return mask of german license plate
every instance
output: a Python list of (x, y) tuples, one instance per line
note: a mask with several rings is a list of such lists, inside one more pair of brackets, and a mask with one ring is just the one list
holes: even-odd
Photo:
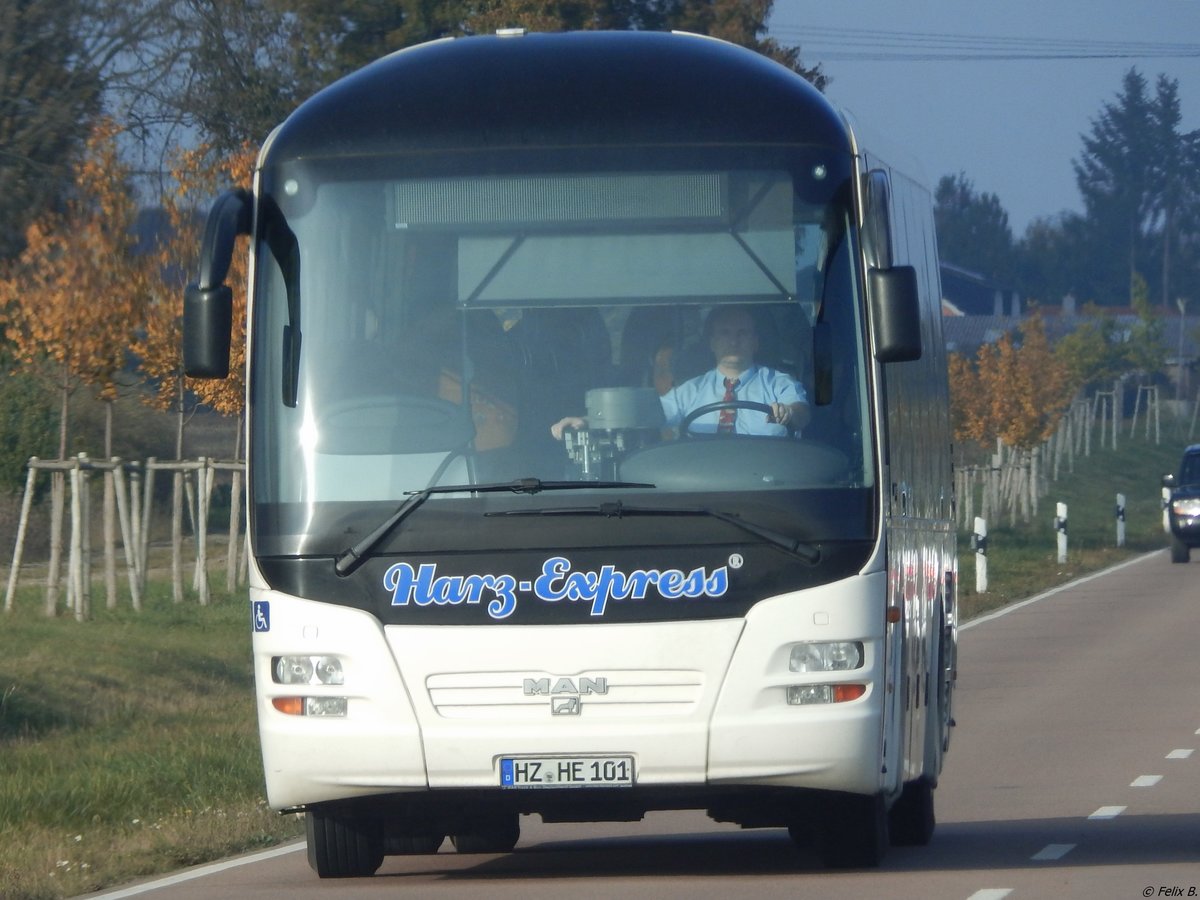
[(634, 774), (633, 758), (629, 756), (571, 756), (567, 757), (520, 757), (502, 758), (500, 762), (500, 786), (506, 788), (620, 787), (632, 786)]

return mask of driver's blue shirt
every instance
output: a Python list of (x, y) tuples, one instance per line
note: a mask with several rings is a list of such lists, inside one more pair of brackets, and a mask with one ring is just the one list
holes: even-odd
[[(768, 404), (775, 402), (790, 404), (808, 401), (804, 387), (790, 375), (767, 367), (755, 365), (741, 373), (734, 394), (736, 400)], [(724, 376), (715, 369), (675, 386), (660, 397), (667, 425), (676, 428), (691, 411), (708, 404), (722, 401), (725, 395)], [(737, 408), (734, 426), (735, 434), (766, 436), (783, 436), (788, 433), (785, 426), (767, 421), (767, 414), (757, 410)], [(688, 429), (695, 433), (716, 433), (720, 412), (714, 411), (696, 418)]]

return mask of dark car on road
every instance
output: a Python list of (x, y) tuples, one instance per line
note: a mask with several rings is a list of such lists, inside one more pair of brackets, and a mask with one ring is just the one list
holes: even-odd
[(1191, 548), (1200, 546), (1200, 443), (1186, 448), (1177, 473), (1164, 476), (1162, 485), (1169, 490), (1167, 506), (1171, 539), (1171, 558), (1173, 563), (1185, 563), (1189, 561)]

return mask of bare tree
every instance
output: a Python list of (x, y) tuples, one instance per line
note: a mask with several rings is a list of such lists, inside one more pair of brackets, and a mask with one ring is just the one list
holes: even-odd
[(0, 260), (15, 257), (24, 245), (25, 230), (38, 214), (56, 205), (69, 184), (72, 158), (81, 148), (92, 118), (99, 109), (101, 88), (99, 73), (88, 61), (78, 36), (82, 15), (78, 0), (0, 0)]
[(792, 68), (823, 89), (826, 80), (819, 67), (807, 68), (800, 64), (798, 49), (781, 46), (765, 34), (774, 0), (417, 0), (347, 0), (333, 5), (324, 0), (183, 0), (175, 6), (174, 44), (160, 55), (161, 78), (163, 114), (194, 128), (215, 149), (229, 154), (246, 142), (258, 144), (295, 106), (327, 84), (388, 53), (421, 42), (447, 36), (489, 33), (499, 27), (517, 26), (546, 31), (593, 29), (686, 30), (708, 34), (747, 46)]

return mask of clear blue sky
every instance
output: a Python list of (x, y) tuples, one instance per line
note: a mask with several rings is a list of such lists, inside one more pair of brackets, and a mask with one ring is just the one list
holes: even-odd
[(799, 46), (805, 65), (820, 63), (831, 82), (826, 92), (830, 99), (918, 160), (932, 186), (941, 176), (963, 172), (979, 192), (996, 193), (1019, 239), (1032, 219), (1082, 208), (1070, 162), (1082, 152), (1082, 138), (1105, 103), (1115, 99), (1126, 71), (1135, 66), (1151, 85), (1160, 73), (1178, 80), (1184, 131), (1200, 130), (1200, 0), (1000, 0), (990, 3), (967, 0), (922, 0), (917, 4), (888, 0), (775, 0), (770, 33), (782, 43)]

